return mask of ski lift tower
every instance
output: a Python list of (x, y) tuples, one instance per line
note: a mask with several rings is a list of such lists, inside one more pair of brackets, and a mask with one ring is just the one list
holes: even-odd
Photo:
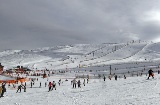
[(110, 66), (110, 76), (111, 74), (111, 64)]

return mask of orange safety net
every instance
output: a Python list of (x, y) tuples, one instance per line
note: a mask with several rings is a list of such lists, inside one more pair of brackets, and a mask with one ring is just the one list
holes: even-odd
[[(16, 81), (17, 80), (0, 80), (0, 83), (4, 83), (2, 82), (9, 83), (15, 83)], [(25, 78), (21, 78), (23, 79), (18, 79), (18, 82), (21, 82), (22, 83), (27, 81), (27, 79)]]

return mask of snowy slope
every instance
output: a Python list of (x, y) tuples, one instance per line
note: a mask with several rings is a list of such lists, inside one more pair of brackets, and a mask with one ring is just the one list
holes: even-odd
[[(81, 88), (73, 89), (71, 83), (69, 82), (73, 79), (69, 79), (70, 77), (56, 76), (48, 78), (49, 80), (38, 77), (40, 79), (37, 81), (35, 81), (35, 85), (31, 89), (30, 86), (30, 82), (27, 82), (27, 92), (23, 92), (23, 88), (21, 93), (16, 93), (16, 87), (15, 89), (11, 87), (5, 86), (7, 87), (7, 91), (4, 95), (4, 97), (0, 98), (0, 104), (3, 105), (159, 105), (160, 97), (160, 88), (159, 90), (160, 82), (160, 76), (156, 72), (155, 74), (155, 79), (150, 78), (150, 80), (146, 80), (147, 76), (137, 77), (128, 77), (127, 79), (119, 78), (116, 82), (112, 77), (112, 80), (107, 79), (106, 81), (103, 81), (103, 79), (90, 79), (88, 85), (86, 82), (86, 86), (81, 85), (83, 86)], [(63, 83), (59, 87), (57, 83), (57, 87), (57, 90), (54, 90), (50, 92), (48, 92), (48, 87), (44, 86), (45, 82), (54, 81), (59, 82), (57, 81), (61, 78)], [(40, 89), (39, 86), (40, 81), (42, 83), (42, 87)], [(69, 81), (65, 81), (67, 77)], [(80, 78), (81, 82), (84, 80)]]
[[(157, 70), (159, 70), (160, 53), (159, 46), (160, 48), (160, 43), (140, 42), (133, 42), (135, 43), (129, 42), (131, 43), (108, 44), (90, 45), (86, 44), (76, 45), (69, 45), (52, 47), (48, 47), (30, 50), (7, 50), (0, 53), (0, 62), (7, 68), (11, 68), (18, 65), (26, 66), (32, 69), (49, 69), (55, 73), (44, 79), (40, 76), (32, 77), (28, 76), (27, 78), (38, 78), (38, 81), (35, 81), (35, 85), (31, 89), (30, 86), (31, 81), (27, 81), (27, 92), (16, 93), (17, 86), (21, 83), (16, 84), (16, 88), (6, 85), (7, 91), (4, 95), (4, 97), (0, 98), (0, 105), (159, 105), (160, 97), (160, 74), (157, 74)], [(82, 77), (86, 78), (88, 74), (90, 78), (89, 83), (84, 86), (80, 88), (73, 89), (71, 84), (71, 80), (76, 77), (83, 83), (83, 79), (78, 77)], [(48, 87), (45, 87), (45, 82), (51, 82), (56, 80), (57, 86), (57, 90), (52, 91), (48, 93)], [(151, 67), (154, 71), (155, 77), (154, 79), (146, 80), (147, 77), (146, 74)], [(118, 77), (118, 81), (115, 81), (112, 76), (112, 80), (106, 79), (106, 81), (103, 81), (103, 74), (107, 77), (111, 74), (110, 73), (114, 76), (115, 73)], [(7, 77), (0, 76), (0, 80), (11, 79)], [(58, 86), (58, 80), (62, 78), (62, 82), (61, 86)], [(43, 87), (39, 88), (40, 81)], [(58, 71), (66, 71), (65, 73), (61, 73)], [(128, 78), (124, 79), (124, 75)], [(141, 72), (144, 75), (140, 76)], [(66, 78), (69, 81), (65, 81)]]
[(107, 43), (94, 45), (89, 44), (85, 44), (67, 45), (51, 47), (40, 48), (31, 50), (8, 50), (1, 52), (0, 53), (0, 62), (4, 65), (6, 69), (12, 68), (19, 65), (23, 66), (28, 67), (31, 69), (47, 69), (54, 70), (70, 68), (84, 67), (95, 66), (100, 65), (117, 63), (134, 62), (147, 62), (154, 61), (158, 62), (160, 57), (160, 51), (159, 49), (160, 43), (142, 42), (127, 42), (129, 43), (109, 44), (105, 44)]

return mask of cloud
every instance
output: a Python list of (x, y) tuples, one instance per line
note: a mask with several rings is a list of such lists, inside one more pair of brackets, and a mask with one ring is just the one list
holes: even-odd
[(160, 1), (158, 0), (150, 1), (152, 0), (91, 0), (73, 0), (69, 1), (65, 0), (22, 0), (1, 0), (0, 3), (0, 38), (0, 48), (3, 49), (32, 49), (32, 48), (49, 46), (69, 44), (84, 43), (92, 43), (115, 42), (124, 42), (130, 40), (154, 40), (158, 37), (160, 33), (159, 29), (160, 23), (159, 25), (160, 20), (159, 19), (160, 9), (159, 5)]

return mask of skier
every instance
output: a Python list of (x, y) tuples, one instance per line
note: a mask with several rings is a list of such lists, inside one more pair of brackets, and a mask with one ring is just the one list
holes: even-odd
[(45, 82), (45, 88), (47, 86), (47, 82)]
[(103, 80), (104, 79), (105, 82), (106, 77), (104, 76)]
[(19, 85), (16, 93), (19, 91), (21, 92), (22, 85)]
[(154, 75), (152, 70), (151, 68), (148, 72), (149, 75), (147, 79), (149, 79), (149, 78), (151, 75), (154, 80)]
[(55, 81), (53, 81), (52, 86), (52, 91), (54, 87), (56, 91), (56, 85)]
[(61, 78), (58, 83), (60, 87), (61, 82)]
[(24, 87), (24, 92), (26, 92), (26, 86), (24, 84), (23, 89)]
[(71, 80), (71, 86), (73, 84), (73, 80)]
[(117, 75), (115, 75), (115, 80), (117, 80)]
[(13, 84), (13, 88), (17, 87), (15, 86), (13, 82), (12, 86)]
[(41, 83), (40, 81), (40, 86), (39, 86), (41, 89)]
[(10, 83), (9, 81), (8, 87), (10, 87)]
[(50, 82), (49, 81), (48, 88), (49, 86), (49, 91), (47, 92), (51, 91), (52, 87), (52, 83)]
[(6, 88), (5, 87), (6, 83), (2, 83), (2, 88), (1, 97), (5, 97), (3, 96), (4, 94), (5, 91), (6, 93)]
[(85, 87), (85, 80), (84, 78), (83, 84)]
[(87, 78), (87, 85), (89, 81), (89, 78)]
[(33, 84), (31, 81), (31, 89), (33, 85)]
[(75, 78), (72, 82), (73, 84), (73, 88), (76, 88), (76, 84), (77, 82)]
[(81, 88), (81, 83), (79, 79), (77, 83), (78, 84), (78, 88)]
[(110, 75), (108, 77), (111, 81), (111, 75)]

